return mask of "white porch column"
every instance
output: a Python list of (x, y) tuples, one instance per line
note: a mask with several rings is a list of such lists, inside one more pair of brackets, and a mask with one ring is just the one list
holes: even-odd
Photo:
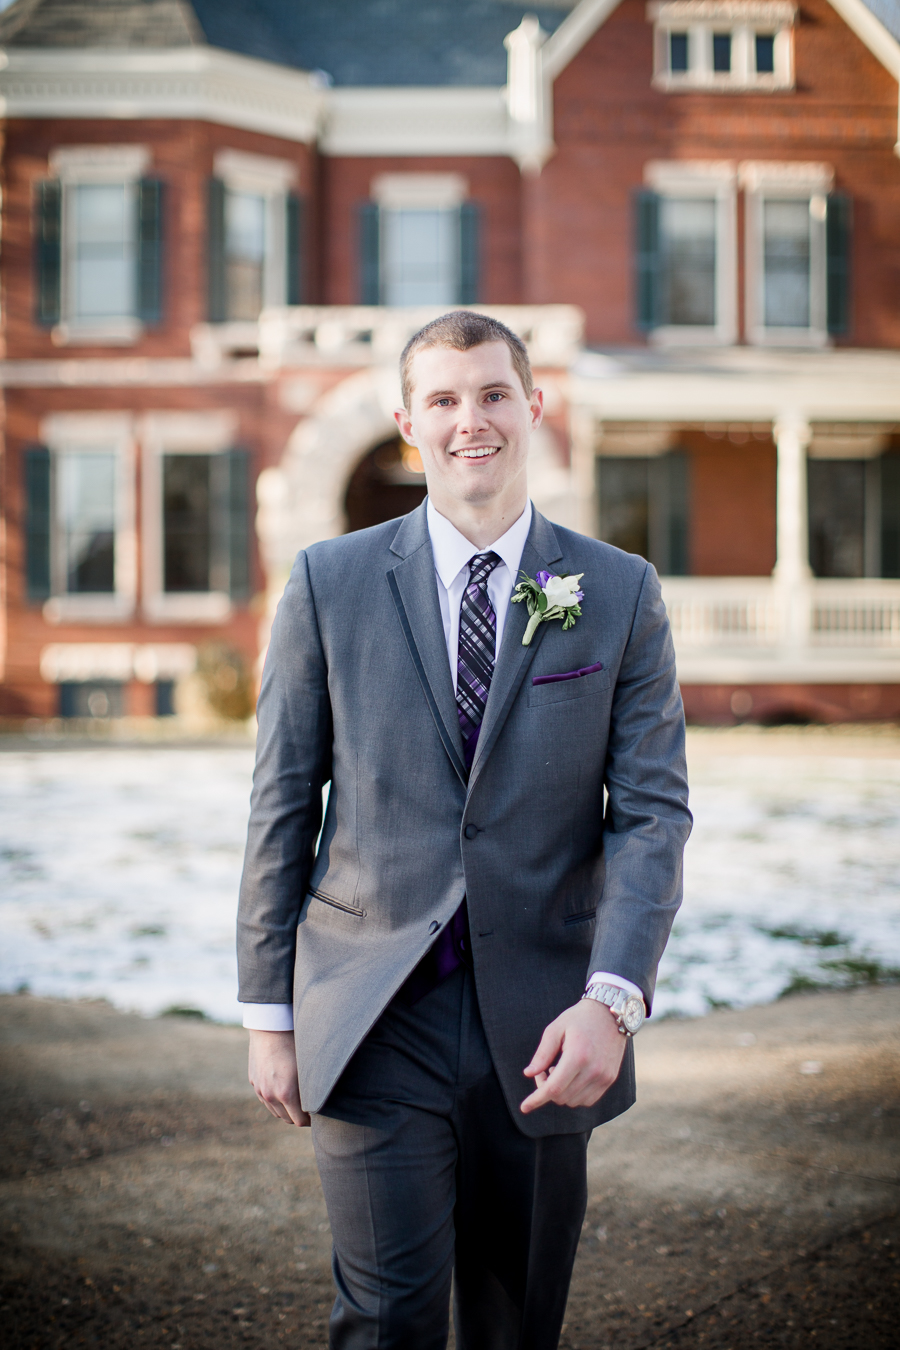
[(782, 596), (785, 624), (785, 639), (790, 646), (802, 647), (808, 644), (811, 621), (811, 571), (808, 558), (807, 451), (812, 435), (808, 419), (796, 413), (789, 413), (781, 416), (773, 428), (777, 449), (776, 549), (776, 563), (773, 575)]
[(570, 410), (569, 425), (571, 452), (571, 479), (575, 510), (575, 528), (581, 532), (592, 537), (598, 534), (598, 520), (596, 490), (596, 465), (597, 423), (594, 415), (590, 410), (575, 406)]

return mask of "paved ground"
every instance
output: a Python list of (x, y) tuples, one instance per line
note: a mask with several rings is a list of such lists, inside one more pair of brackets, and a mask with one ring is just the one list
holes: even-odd
[[(895, 1346), (900, 1300), (900, 1158), (900, 987), (799, 996), (747, 1011), (718, 1012), (697, 1021), (651, 1023), (637, 1040), (640, 1102), (627, 1116), (595, 1134), (591, 1149), (591, 1196), (562, 1343), (565, 1350), (637, 1349), (732, 1350), (761, 1346), (880, 1350)], [(330, 1294), (328, 1227), (307, 1135), (276, 1124), (257, 1106), (244, 1081), (245, 1037), (239, 1030), (178, 1019), (145, 1020), (96, 1004), (0, 998), (3, 1064), (0, 1206), (3, 1270), (0, 1322), (8, 1349), (88, 1346), (226, 1350), (230, 1347), (325, 1347)]]

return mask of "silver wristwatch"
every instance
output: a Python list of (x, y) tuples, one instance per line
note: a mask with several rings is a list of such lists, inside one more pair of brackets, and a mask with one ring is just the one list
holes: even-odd
[(620, 1033), (632, 1038), (641, 1027), (645, 1019), (645, 1007), (643, 999), (617, 986), (605, 984), (595, 984), (587, 989), (583, 996), (607, 1005), (614, 1016)]

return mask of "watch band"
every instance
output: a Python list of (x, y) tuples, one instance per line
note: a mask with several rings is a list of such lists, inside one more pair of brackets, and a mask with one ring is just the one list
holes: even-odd
[(619, 1032), (629, 1038), (633, 1037), (640, 1028), (645, 1018), (645, 1010), (643, 999), (639, 998), (618, 986), (603, 984), (591, 984), (582, 996), (601, 1003), (609, 1008), (616, 1021)]

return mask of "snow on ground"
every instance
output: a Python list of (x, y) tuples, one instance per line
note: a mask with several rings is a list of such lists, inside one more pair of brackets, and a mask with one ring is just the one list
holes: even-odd
[[(251, 748), (227, 746), (125, 748), (106, 746), (0, 752), (0, 990), (27, 988), (41, 996), (108, 998), (116, 1006), (154, 1013), (173, 1007), (195, 1008), (218, 1020), (237, 1021), (234, 922), (253, 758)], [(661, 969), (655, 1012), (697, 1015), (716, 1005), (769, 1001), (797, 981), (838, 984), (900, 966), (900, 756), (807, 753), (801, 737), (790, 754), (768, 752), (763, 737), (734, 755), (717, 752), (709, 736), (692, 762), (692, 802), (696, 823), (685, 861), (685, 901)]]

